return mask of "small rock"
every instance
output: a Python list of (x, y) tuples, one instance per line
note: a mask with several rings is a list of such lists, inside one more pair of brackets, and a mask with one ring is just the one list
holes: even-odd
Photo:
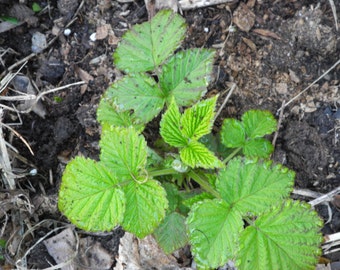
[(32, 44), (31, 48), (33, 53), (41, 53), (47, 46), (46, 36), (43, 34), (39, 32), (35, 32), (32, 36)]
[(287, 83), (276, 83), (275, 86), (275, 91), (279, 94), (287, 94), (288, 92), (288, 88)]
[(52, 84), (56, 84), (59, 80), (63, 75), (65, 71), (65, 68), (64, 63), (58, 60), (52, 59), (50, 60), (44, 61), (38, 71), (39, 74), (42, 80), (46, 81)]

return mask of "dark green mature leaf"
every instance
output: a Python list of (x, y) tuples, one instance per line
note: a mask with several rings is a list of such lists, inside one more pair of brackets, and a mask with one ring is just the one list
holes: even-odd
[(180, 43), (184, 38), (186, 27), (184, 19), (179, 15), (168, 10), (162, 10), (149, 22), (134, 26), (133, 28), (125, 33), (114, 54), (114, 61), (117, 68), (128, 73), (149, 71), (153, 70), (161, 64), (164, 60), (168, 58), (173, 51), (180, 45)]
[(255, 138), (262, 137), (265, 135), (270, 134), (276, 130), (277, 126), (277, 122), (274, 117), (269, 111), (257, 110), (250, 110), (248, 111), (242, 115), (242, 120), (247, 136), (251, 138)]
[(175, 97), (176, 101), (179, 106), (187, 106), (192, 104), (201, 98), (206, 93), (212, 71), (212, 67), (215, 51), (206, 49), (189, 49), (191, 50), (182, 51), (170, 57), (170, 58), (166, 64), (162, 66), (162, 71), (159, 78), (160, 84), (170, 99), (172, 95)]
[(228, 260), (233, 259), (238, 248), (238, 241), (239, 235), (243, 228), (242, 216), (236, 212), (223, 200), (214, 199), (202, 201), (193, 206), (186, 221), (188, 229), (189, 239), (196, 262), (201, 267), (217, 268), (217, 267), (225, 264)]
[(123, 216), (125, 209), (125, 197), (123, 192), (118, 185), (119, 181), (116, 176), (101, 163), (88, 159), (77, 157), (67, 165), (63, 176), (59, 194), (58, 207), (73, 224), (82, 229), (89, 231), (107, 231), (111, 230), (123, 220)]
[(165, 100), (164, 96), (158, 86), (156, 82), (146, 74), (138, 73), (134, 73), (136, 74), (131, 74), (116, 82), (107, 90), (106, 95), (110, 99), (114, 100), (120, 110), (129, 111), (133, 111), (136, 118), (140, 120), (141, 123), (147, 123), (153, 119), (163, 108)]
[(240, 241), (240, 249), (237, 262), (239, 270), (268, 269), (292, 269), (301, 270), (314, 269), (320, 252), (320, 246), (322, 242), (322, 235), (319, 233), (322, 226), (322, 222), (315, 212), (311, 210), (310, 205), (300, 202), (289, 200), (282, 204), (278, 204), (265, 214), (258, 217), (256, 221), (245, 229), (241, 234)]
[(233, 209), (235, 209), (244, 215), (251, 213), (255, 215), (258, 215), (267, 210), (267, 208), (288, 197), (293, 188), (295, 173), (279, 165), (274, 165), (270, 162), (249, 160), (245, 158), (235, 158), (230, 161), (225, 169), (220, 171), (216, 185), (217, 189), (220, 193), (222, 197), (229, 205), (233, 205)]
[(246, 139), (245, 134), (243, 123), (235, 119), (225, 119), (223, 122), (221, 133), (221, 138), (222, 142), (225, 146), (230, 148), (243, 147)]
[(168, 206), (168, 202), (166, 198), (166, 192), (158, 182), (154, 180), (146, 179), (146, 182), (142, 183), (135, 181), (130, 182), (129, 184), (123, 187), (126, 199), (126, 209), (123, 222), (121, 224), (124, 229), (134, 234), (140, 238), (143, 238), (149, 234), (151, 234), (164, 218), (166, 210)]
[(100, 123), (102, 126), (107, 125), (114, 127), (128, 127), (133, 126), (136, 130), (140, 131), (144, 129), (144, 125), (140, 123), (140, 121), (136, 119), (135, 115), (129, 111), (126, 110), (122, 112), (112, 99), (110, 99), (105, 97), (101, 99), (97, 112), (97, 119)]
[(187, 243), (188, 239), (186, 232), (185, 220), (184, 216), (183, 216), (178, 213), (172, 212), (171, 214), (167, 215), (159, 227), (155, 230), (154, 235), (158, 243), (165, 252), (165, 253), (169, 254), (182, 247)]
[(243, 152), (245, 156), (249, 157), (253, 157), (268, 158), (272, 152), (273, 152), (274, 148), (270, 141), (267, 140), (262, 138), (257, 138), (255, 139), (247, 140), (243, 148)]
[(106, 166), (114, 171), (121, 182), (122, 181), (129, 180), (138, 178), (141, 172), (145, 169), (147, 154), (147, 149), (146, 142), (143, 136), (138, 133), (133, 127), (125, 128), (117, 128), (107, 127), (103, 128), (102, 135), (100, 142), (101, 151), (100, 155), (100, 159)]

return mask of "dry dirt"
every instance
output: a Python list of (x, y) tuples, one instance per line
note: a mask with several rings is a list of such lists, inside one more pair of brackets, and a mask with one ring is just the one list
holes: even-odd
[[(1, 262), (9, 267), (42, 237), (56, 227), (64, 226), (67, 221), (56, 209), (57, 192), (61, 176), (67, 162), (76, 155), (97, 159), (99, 151), (98, 143), (100, 131), (96, 118), (96, 109), (102, 93), (120, 74), (112, 64), (112, 55), (121, 36), (132, 25), (146, 21), (149, 17), (143, 0), (123, 1), (89, 0), (80, 7), (80, 1), (36, 1), (44, 10), (38, 13), (28, 12), (33, 1), (26, 1), (18, 7), (18, 1), (0, 0), (0, 15), (14, 16), (22, 20), (23, 24), (0, 34), (0, 69), (1, 79), (10, 72), (16, 72), (21, 67), (20, 73), (31, 82), (33, 88), (42, 92), (83, 80), (88, 84), (72, 86), (44, 95), (34, 111), (18, 114), (5, 108), (2, 122), (19, 132), (20, 138), (3, 126), (5, 140), (14, 147), (10, 149), (13, 172), (21, 177), (15, 179), (17, 190), (10, 190), (2, 183), (0, 194), (2, 204), (6, 203), (7, 215), (0, 214), (2, 222), (1, 238), (7, 240), (12, 235), (6, 257)], [(296, 188), (326, 193), (340, 186), (340, 64), (334, 68), (296, 99), (291, 100), (322, 75), (340, 59), (340, 30), (336, 30), (333, 14), (328, 0), (252, 1), (248, 0), (184, 11), (183, 16), (189, 25), (183, 48), (203, 47), (216, 49), (213, 78), (208, 95), (220, 93), (220, 105), (231, 86), (236, 83), (236, 88), (219, 117), (214, 128), (218, 130), (223, 119), (227, 117), (238, 117), (247, 110), (255, 108), (269, 110), (282, 120), (275, 146), (274, 160), (296, 171)], [(109, 256), (111, 264), (108, 268), (113, 269), (122, 231), (118, 229), (107, 235), (88, 235), (81, 231), (78, 236), (90, 246), (99, 245), (94, 254), (101, 252)], [(44, 269), (57, 262), (49, 255), (44, 245), (40, 242), (27, 257), (27, 268)], [(39, 31), (47, 40), (47, 48), (17, 66), (11, 67), (32, 53), (32, 35)], [(333, 219), (322, 230), (326, 233), (340, 232), (340, 211), (331, 204)], [(9, 85), (2, 93), (0, 97), (12, 97), (18, 94), (13, 90), (22, 87), (22, 80)], [(25, 102), (0, 99), (1, 104), (25, 110)], [(183, 251), (178, 257), (181, 266), (190, 266), (190, 256)], [(56, 36), (57, 31), (70, 28), (70, 34)], [(320, 214), (327, 220), (328, 212), (326, 208), (319, 207)], [(14, 253), (19, 240), (24, 239), (19, 254)], [(338, 16), (340, 18), (340, 2), (334, 0)], [(11, 217), (11, 212), (20, 209), (19, 216)], [(23, 144), (22, 137), (26, 140), (34, 154)], [(96, 32), (97, 40), (91, 42), (91, 37)], [(28, 201), (33, 205), (34, 209), (28, 209)], [(38, 174), (32, 174), (32, 169), (36, 169)], [(152, 133), (152, 124), (147, 132)]]

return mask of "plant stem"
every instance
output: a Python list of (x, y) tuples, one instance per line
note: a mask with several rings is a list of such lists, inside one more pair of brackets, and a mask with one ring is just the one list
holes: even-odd
[(242, 147), (238, 147), (240, 148), (236, 148), (227, 158), (225, 158), (222, 162), (226, 164), (228, 162), (242, 149)]
[(198, 174), (192, 170), (187, 174), (196, 182), (206, 191), (211, 194), (215, 197), (217, 198), (221, 198), (220, 194), (211, 186), (210, 185), (200, 174)]
[(173, 174), (177, 174), (178, 172), (172, 168), (168, 168), (164, 169), (151, 171), (148, 171), (148, 175), (153, 177), (158, 176), (168, 175)]

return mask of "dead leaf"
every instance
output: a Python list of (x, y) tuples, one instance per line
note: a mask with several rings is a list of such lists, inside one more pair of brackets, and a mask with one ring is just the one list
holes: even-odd
[(101, 40), (105, 39), (108, 35), (110, 29), (112, 29), (111, 26), (112, 25), (106, 24), (102, 25), (101, 25), (97, 27), (96, 32), (96, 40)]
[(253, 32), (262, 36), (269, 37), (280, 40), (283, 39), (280, 36), (273, 32), (269, 30), (263, 29), (254, 29)]
[(75, 66), (75, 71), (79, 78), (87, 83), (81, 86), (81, 94), (84, 94), (87, 89), (87, 88), (89, 81), (94, 80), (93, 75), (92, 77), (89, 73), (82, 69), (77, 66)]

